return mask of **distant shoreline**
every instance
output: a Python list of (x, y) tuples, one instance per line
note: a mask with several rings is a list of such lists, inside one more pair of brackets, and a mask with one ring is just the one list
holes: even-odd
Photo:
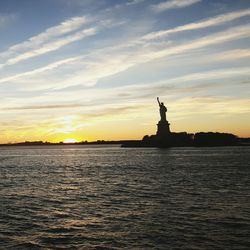
[(112, 144), (121, 145), (124, 143), (131, 142), (135, 142), (140, 140), (124, 140), (112, 141), (97, 140), (97, 141), (86, 142), (88, 141), (81, 142), (69, 143), (60, 142), (56, 143), (39, 141), (30, 141), (15, 143), (8, 143), (0, 144), (0, 147), (9, 146), (51, 146), (49, 145), (54, 146), (54, 145), (59, 146), (78, 145), (110, 145)]
[[(66, 143), (60, 142), (56, 143), (39, 141), (28, 141), (16, 143), (8, 143), (0, 144), (0, 147), (10, 146), (60, 146), (79, 145), (127, 145), (131, 145), (128, 147), (134, 147), (132, 146), (139, 147), (155, 147), (154, 145), (142, 146), (140, 145), (141, 141), (142, 140), (119, 140), (117, 141), (113, 140), (109, 141), (101, 140), (96, 140), (98, 141), (94, 141), (88, 142), (89, 141), (70, 143)], [(238, 138), (237, 143), (238, 144), (232, 145), (185, 145), (185, 147), (202, 147), (209, 146), (207, 147), (220, 146), (250, 146), (250, 138)], [(177, 145), (176, 145), (173, 147), (181, 147)]]

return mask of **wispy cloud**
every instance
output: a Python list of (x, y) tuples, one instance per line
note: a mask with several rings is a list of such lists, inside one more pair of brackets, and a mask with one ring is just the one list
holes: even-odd
[(220, 70), (216, 70), (212, 71), (195, 73), (167, 80), (168, 83), (173, 83), (175, 82), (180, 83), (190, 81), (195, 82), (193, 81), (202, 80), (210, 80), (226, 78), (231, 78), (239, 76), (243, 76), (250, 75), (250, 67), (246, 67), (242, 68), (232, 68)]
[[(218, 32), (202, 38), (191, 40), (179, 45), (166, 47), (159, 50), (156, 46), (156, 48), (148, 42), (148, 47), (145, 49), (143, 48), (137, 51), (117, 51), (111, 54), (110, 50), (105, 51), (105, 49), (97, 55), (92, 57), (74, 57), (55, 62), (44, 67), (12, 76), (0, 79), (0, 83), (8, 82), (13, 83), (25, 83), (24, 87), (28, 90), (54, 88), (63, 88), (76, 85), (88, 86), (92, 86), (96, 84), (98, 80), (118, 73), (126, 70), (134, 66), (151, 61), (176, 55), (181, 55), (203, 48), (244, 38), (250, 36), (249, 30), (250, 26), (248, 25), (241, 25), (243, 26), (234, 27), (222, 32)], [(71, 72), (74, 72), (67, 76), (62, 75), (65, 70), (64, 65)], [(39, 84), (41, 80), (39, 79), (46, 79), (47, 84)], [(56, 78), (53, 77), (53, 70), (57, 70)]]
[(153, 51), (153, 52), (147, 54), (144, 59), (147, 61), (156, 59), (167, 56), (179, 54), (194, 50), (203, 48), (205, 47), (227, 42), (235, 40), (238, 40), (243, 38), (250, 37), (250, 35), (249, 31), (250, 25), (242, 25), (240, 26), (234, 27), (222, 32), (213, 33), (212, 35), (205, 36), (199, 39), (194, 40), (186, 43), (182, 45), (175, 46), (157, 51)]
[(40, 48), (39, 47), (40, 45), (46, 43), (52, 39), (53, 39), (66, 34), (74, 31), (80, 28), (81, 26), (89, 21), (85, 16), (81, 16), (83, 17), (74, 17), (62, 22), (58, 25), (51, 27), (47, 29), (43, 32), (39, 34), (28, 39), (28, 40), (12, 46), (7, 51), (0, 54), (0, 58), (6, 57), (11, 55), (13, 53), (18, 53), (23, 50), (28, 49)]
[(97, 30), (94, 28), (89, 28), (80, 31), (72, 35), (67, 36), (56, 41), (53, 41), (45, 44), (39, 48), (33, 49), (16, 56), (9, 59), (4, 63), (0, 64), (0, 68), (9, 65), (15, 64), (21, 61), (25, 60), (44, 54), (57, 50), (69, 44), (80, 40), (86, 37), (96, 34)]
[(140, 47), (143, 46), (147, 46), (151, 43), (148, 42), (154, 43), (153, 42), (166, 37), (172, 34), (179, 33), (179, 32), (197, 30), (207, 28), (209, 27), (222, 25), (240, 18), (245, 17), (250, 15), (250, 9), (245, 9), (243, 10), (242, 10), (226, 13), (213, 17), (195, 22), (190, 23), (183, 25), (178, 26), (171, 29), (162, 30), (148, 33), (139, 38), (124, 43), (112, 48), (114, 50), (118, 49), (131, 48), (136, 46)]
[(143, 3), (146, 0), (132, 0), (128, 1), (125, 1), (121, 3), (118, 3), (114, 5), (111, 7), (106, 8), (104, 11), (107, 12), (111, 12), (115, 10), (123, 8), (123, 7), (132, 6)]
[[(241, 68), (233, 68), (223, 69), (186, 74), (179, 77), (172, 78), (157, 82), (137, 85), (124, 86), (116, 89), (114, 96), (116, 95), (120, 98), (125, 100), (129, 98), (133, 99), (137, 96), (144, 96), (145, 94), (151, 98), (157, 94), (163, 94), (161, 95), (182, 93), (186, 91), (190, 90), (191, 92), (195, 90), (197, 91), (201, 91), (210, 87), (214, 88), (215, 86), (211, 85), (211, 81), (225, 79), (232, 79), (240, 76), (242, 77), (250, 75), (250, 67), (243, 67)], [(191, 86), (186, 83), (190, 83), (189, 82), (193, 84)], [(206, 84), (206, 82), (210, 82), (210, 84)], [(105, 94), (105, 98), (107, 97)]]
[(24, 78), (25, 77), (29, 77), (34, 75), (38, 75), (44, 72), (48, 72), (49, 71), (57, 68), (62, 65), (70, 63), (82, 57), (72, 57), (70, 58), (69, 58), (57, 61), (47, 65), (43, 67), (38, 68), (33, 70), (21, 73), (15, 75), (0, 79), (0, 83), (7, 82), (9, 82)]
[(65, 46), (96, 34), (102, 30), (111, 28), (122, 25), (126, 22), (122, 21), (114, 21), (110, 19), (100, 20), (96, 21), (95, 25), (91, 27), (79, 30), (79, 27), (86, 23), (86, 17), (77, 17), (64, 22), (58, 26), (52, 27), (48, 29), (44, 32), (36, 36), (31, 38), (27, 41), (10, 47), (7, 51), (0, 54), (0, 58), (7, 58), (0, 66), (0, 70), (6, 66), (12, 65), (31, 58), (35, 57), (54, 51), (58, 50)]
[[(46, 109), (48, 108), (59, 109), (63, 107), (68, 108), (82, 107), (86, 112), (86, 109), (100, 108), (101, 105), (104, 109), (108, 106), (129, 104), (131, 101), (140, 100), (151, 99), (159, 94), (168, 96), (182, 94), (186, 95), (187, 92), (194, 94), (195, 91), (202, 91), (205, 89), (219, 87), (220, 84), (217, 83), (214, 85), (210, 83), (215, 81), (218, 82), (223, 79), (235, 79), (238, 77), (245, 77), (250, 75), (250, 67), (242, 67), (240, 68), (231, 68), (198, 72), (187, 74), (177, 77), (171, 78), (157, 82), (151, 82), (147, 83), (116, 87), (117, 88), (95, 88), (68, 91), (54, 91), (41, 96), (37, 96), (30, 98), (21, 97), (17, 99), (15, 98), (10, 98), (7, 100), (1, 100), (1, 110), (24, 109), (29, 102), (29, 109)], [(221, 85), (226, 84), (222, 80)], [(109, 100), (113, 100), (111, 104), (109, 104)], [(45, 105), (42, 103), (48, 103)]]
[(208, 60), (221, 61), (235, 60), (239, 59), (250, 58), (250, 49), (234, 49), (236, 50), (227, 51), (219, 53), (218, 53), (215, 55), (211, 56), (207, 58)]
[[(93, 35), (96, 33), (96, 29), (94, 28), (85, 29), (65, 37), (61, 37), (63, 35), (78, 29), (84, 24), (90, 21), (84, 16), (80, 17), (74, 17), (70, 19), (65, 21), (58, 25), (50, 28), (36, 36), (32, 37), (27, 41), (10, 47), (8, 51), (0, 54), (0, 58), (7, 55), (16, 54), (0, 65), (0, 68), (5, 66), (14, 64), (24, 60), (44, 54), (59, 49), (64, 46), (76, 41), (83, 39), (85, 37)], [(125, 45), (125, 47), (130, 46), (134, 46), (143, 43), (145, 44), (151, 40), (159, 39), (170, 34), (183, 31), (190, 30), (200, 29), (212, 26), (216, 26), (242, 17), (250, 15), (250, 9), (245, 9), (247, 10), (242, 10), (228, 13), (207, 19), (201, 21), (188, 24), (171, 29), (154, 32), (145, 35), (140, 39)], [(139, 1), (132, 1), (127, 4), (137, 4)], [(57, 40), (53, 39), (60, 37), (61, 38)], [(29, 51), (20, 52), (26, 49)], [(121, 45), (117, 47), (122, 47)]]
[(146, 0), (131, 0), (127, 2), (126, 5), (130, 6), (131, 5), (139, 4), (144, 2)]
[(0, 63), (0, 68), (3, 68), (5, 66), (14, 64), (27, 59), (31, 58), (53, 51), (57, 50), (64, 46), (76, 41), (80, 40), (88, 36), (94, 35), (96, 32), (96, 28), (91, 28), (83, 29), (67, 36), (63, 36), (65, 35), (78, 30), (85, 24), (90, 21), (84, 16), (80, 17), (74, 17), (65, 21), (58, 25), (49, 28), (43, 32), (39, 34), (28, 39), (28, 40), (10, 47), (6, 52), (0, 53), (0, 59), (9, 58), (1, 64)]
[(140, 39), (141, 41), (157, 39), (164, 37), (171, 34), (183, 31), (194, 30), (206, 28), (208, 27), (221, 25), (227, 22), (229, 22), (242, 17), (250, 15), (250, 9), (248, 9), (244, 10), (236, 11), (219, 15), (214, 17), (199, 21), (176, 27), (172, 29), (163, 30), (155, 32), (150, 33), (144, 36)]
[[(219, 96), (213, 96), (191, 97), (183, 97), (182, 99), (175, 103), (175, 107), (179, 114), (178, 117), (181, 113), (181, 116), (195, 114), (217, 115), (231, 115), (238, 114), (238, 115), (242, 113), (246, 114), (250, 112), (250, 100), (246, 98), (235, 98), (221, 95)], [(193, 108), (195, 105), (195, 109)]]
[(52, 105), (42, 105), (28, 106), (18, 107), (14, 107), (4, 108), (7, 110), (35, 110), (52, 109), (57, 109), (74, 108), (78, 108), (82, 106), (83, 105), (75, 104), (54, 104)]
[(159, 12), (165, 11), (171, 9), (182, 8), (195, 4), (199, 2), (201, 2), (201, 0), (168, 0), (170, 1), (165, 1), (151, 6), (154, 11)]

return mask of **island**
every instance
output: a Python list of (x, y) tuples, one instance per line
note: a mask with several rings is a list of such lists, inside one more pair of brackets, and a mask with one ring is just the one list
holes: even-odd
[(161, 100), (157, 96), (157, 102), (159, 106), (160, 119), (157, 125), (157, 130), (155, 135), (145, 135), (142, 140), (136, 141), (126, 142), (122, 144), (122, 147), (158, 147), (162, 148), (166, 147), (197, 146), (228, 146), (245, 145), (249, 145), (250, 141), (238, 138), (236, 135), (230, 133), (208, 132), (199, 132), (194, 134), (185, 132), (178, 132), (180, 133), (170, 131), (170, 124), (166, 117), (167, 108), (164, 103), (159, 101)]

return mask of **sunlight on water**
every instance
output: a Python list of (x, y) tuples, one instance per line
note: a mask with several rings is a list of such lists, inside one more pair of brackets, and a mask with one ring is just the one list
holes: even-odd
[(2, 147), (0, 153), (0, 249), (45, 249), (49, 248), (80, 249), (247, 249), (250, 243), (249, 237), (250, 218), (249, 214), (250, 200), (249, 173), (250, 147), (194, 148), (154, 149), (107, 147), (63, 146)]

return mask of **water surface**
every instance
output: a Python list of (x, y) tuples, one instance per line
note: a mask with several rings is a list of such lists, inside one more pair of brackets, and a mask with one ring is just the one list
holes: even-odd
[(0, 249), (238, 249), (249, 249), (250, 243), (249, 237), (250, 221), (250, 147), (190, 148), (157, 149), (151, 148), (120, 148), (116, 146), (100, 147), (72, 146), (37, 146), (33, 147), (0, 147)]

